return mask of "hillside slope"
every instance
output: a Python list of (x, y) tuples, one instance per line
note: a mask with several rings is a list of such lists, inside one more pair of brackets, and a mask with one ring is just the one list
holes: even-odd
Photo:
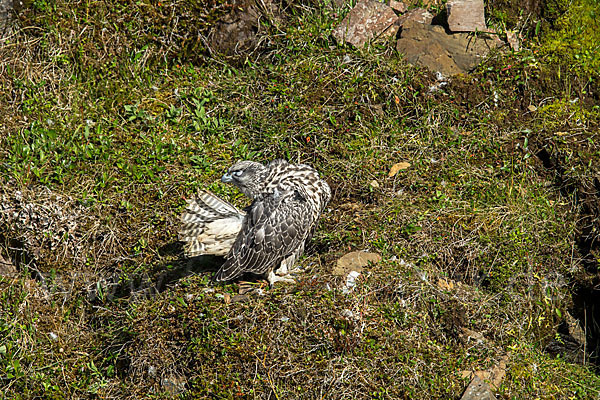
[[(256, 26), (257, 47), (237, 57), (209, 53), (210, 30), (231, 11), (231, 2), (118, 1), (58, 2), (35, 1), (21, 13), (11, 36), (0, 44), (0, 342), (0, 392), (6, 398), (173, 398), (212, 398), (459, 399), (474, 372), (494, 382), (498, 399), (591, 399), (600, 396), (597, 366), (600, 344), (599, 244), (600, 186), (600, 92), (598, 84), (598, 7), (590, 0), (574, 1), (568, 9), (558, 0), (537, 11), (539, 24), (519, 20), (512, 2), (489, 2), (491, 25), (522, 28), (525, 41), (521, 52), (495, 52), (469, 76), (457, 76), (436, 92), (434, 73), (407, 64), (388, 42), (377, 43), (360, 50), (337, 46), (329, 34), (347, 11), (316, 1), (285, 2), (285, 13)], [(238, 159), (270, 160), (276, 158), (314, 165), (333, 189), (333, 199), (303, 259), (297, 284), (266, 288), (259, 283), (215, 285), (209, 281), (219, 259), (187, 262), (177, 241), (178, 219), (189, 197), (202, 187), (243, 207), (248, 200), (218, 179)], [(345, 277), (333, 274), (337, 259), (354, 249), (378, 252), (383, 260), (365, 268), (349, 290)], [(403, 168), (390, 175), (393, 165), (403, 162)]]

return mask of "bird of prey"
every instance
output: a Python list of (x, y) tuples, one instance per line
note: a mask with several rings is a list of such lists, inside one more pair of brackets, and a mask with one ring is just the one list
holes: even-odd
[(196, 199), (191, 200), (181, 218), (183, 226), (179, 234), (180, 240), (185, 242), (184, 251), (189, 258), (204, 254), (225, 255), (227, 259), (214, 277), (219, 281), (233, 280), (246, 273), (266, 275), (271, 286), (278, 281), (293, 281), (286, 277), (299, 257), (303, 254), (306, 242), (310, 240), (317, 225), (318, 219), (331, 197), (331, 190), (315, 169), (305, 164), (291, 164), (284, 160), (275, 160), (266, 165), (251, 161), (241, 161), (232, 166), (223, 176), (221, 180), (234, 185), (253, 202), (242, 211), (207, 191), (201, 191)]

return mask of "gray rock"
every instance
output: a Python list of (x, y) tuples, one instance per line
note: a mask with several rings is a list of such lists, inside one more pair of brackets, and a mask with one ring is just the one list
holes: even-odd
[(496, 398), (492, 392), (488, 384), (486, 383), (477, 376), (474, 376), (469, 385), (463, 394), (460, 400), (495, 400)]
[(357, 47), (362, 47), (370, 40), (379, 36), (399, 18), (390, 7), (375, 0), (360, 0), (357, 4), (348, 14), (340, 24), (336, 27), (332, 33), (338, 44), (347, 43)]
[(442, 26), (428, 25), (407, 20), (403, 25), (400, 38), (397, 42), (397, 51), (405, 56), (406, 60), (410, 63), (428, 68), (433, 71), (438, 71), (447, 76), (469, 72), (488, 54), (491, 49), (504, 45), (499, 39), (483, 34), (475, 36), (465, 33), (447, 34)]
[(463, 32), (486, 31), (487, 29), (485, 22), (484, 4), (483, 0), (449, 0), (446, 5), (449, 29), (454, 32)]

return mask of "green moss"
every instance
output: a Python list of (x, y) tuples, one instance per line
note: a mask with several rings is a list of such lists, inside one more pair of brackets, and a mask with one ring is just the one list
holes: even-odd
[(562, 74), (592, 75), (593, 79), (598, 79), (598, 71), (600, 71), (600, 39), (600, 32), (597, 28), (600, 24), (600, 4), (593, 0), (579, 0), (569, 3), (569, 7), (563, 15), (555, 10), (563, 10), (564, 6), (558, 5), (554, 8), (549, 9), (551, 13), (557, 14), (556, 29), (548, 32), (542, 44), (541, 50), (553, 63), (560, 64), (563, 69)]

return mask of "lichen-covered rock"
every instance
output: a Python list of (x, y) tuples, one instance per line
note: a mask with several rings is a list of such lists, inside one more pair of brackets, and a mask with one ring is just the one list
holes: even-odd
[(415, 22), (430, 25), (433, 19), (433, 15), (430, 12), (423, 8), (414, 8), (399, 17), (396, 23), (397, 25), (402, 26), (408, 22)]
[(406, 4), (400, 1), (392, 0), (390, 0), (389, 5), (391, 8), (400, 13), (402, 13), (406, 12), (408, 8)]
[(374, 0), (361, 0), (348, 14), (340, 24), (336, 27), (332, 33), (338, 44), (347, 43), (357, 47), (362, 47), (370, 40), (379, 36), (391, 26), (398, 18), (392, 9), (387, 5)]
[(475, 376), (465, 391), (460, 400), (495, 400), (496, 398), (489, 388), (489, 385), (477, 376)]

